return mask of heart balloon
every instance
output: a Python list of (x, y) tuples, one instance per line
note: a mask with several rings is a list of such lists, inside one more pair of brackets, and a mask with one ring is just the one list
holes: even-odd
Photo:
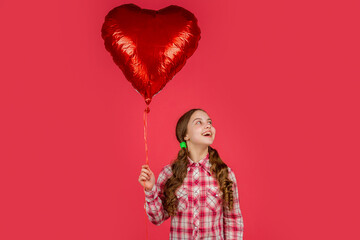
[(193, 54), (197, 47), (200, 39), (200, 30), (197, 24), (197, 20), (194, 14), (183, 8), (178, 6), (172, 5), (157, 11), (155, 10), (143, 9), (133, 4), (125, 4), (112, 9), (106, 16), (102, 28), (102, 37), (104, 40), (105, 47), (111, 54), (116, 65), (121, 69), (128, 81), (130, 81), (135, 90), (143, 96), (147, 105), (149, 105), (153, 97), (164, 88), (168, 81), (172, 79), (177, 72), (181, 70), (188, 58)]

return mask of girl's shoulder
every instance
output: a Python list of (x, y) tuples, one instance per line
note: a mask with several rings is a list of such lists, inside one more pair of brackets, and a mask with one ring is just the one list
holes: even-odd
[(234, 173), (231, 167), (227, 166), (228, 170), (228, 173)]
[(231, 167), (228, 166), (228, 178), (234, 182), (235, 181), (236, 183), (236, 178), (235, 173), (231, 168)]
[(161, 169), (160, 174), (163, 174), (167, 176), (171, 176), (172, 174), (171, 164), (168, 164), (166, 165)]
[(169, 164), (165, 166), (161, 169), (161, 170), (158, 177), (158, 181), (160, 184), (161, 185), (165, 183), (172, 175), (171, 165)]

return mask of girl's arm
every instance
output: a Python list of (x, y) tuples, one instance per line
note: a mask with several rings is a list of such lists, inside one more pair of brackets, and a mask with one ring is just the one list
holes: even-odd
[(150, 191), (143, 190), (145, 191), (145, 202), (144, 209), (146, 205), (146, 212), (151, 222), (156, 225), (160, 225), (163, 222), (169, 218), (169, 214), (167, 212), (163, 207), (162, 202), (163, 198), (162, 191), (166, 182), (166, 181), (171, 175), (171, 170), (172, 169), (167, 166), (165, 166), (160, 173), (157, 182)]
[(243, 229), (244, 227), (242, 214), (240, 208), (236, 177), (234, 173), (228, 166), (229, 172), (229, 179), (233, 181), (234, 206), (232, 210), (230, 211), (227, 206), (223, 208), (224, 210), (224, 239), (227, 240), (242, 240), (243, 238)]

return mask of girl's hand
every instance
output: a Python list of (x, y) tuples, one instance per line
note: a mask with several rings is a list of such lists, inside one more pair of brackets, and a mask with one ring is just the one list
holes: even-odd
[(155, 176), (151, 170), (150, 169), (148, 165), (143, 165), (141, 171), (140, 175), (138, 180), (143, 187), (146, 191), (150, 191), (153, 187), (155, 183)]

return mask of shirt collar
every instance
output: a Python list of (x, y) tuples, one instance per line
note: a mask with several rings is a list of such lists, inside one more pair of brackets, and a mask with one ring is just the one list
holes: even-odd
[[(205, 157), (198, 162), (200, 167), (201, 167), (205, 170), (210, 174), (211, 174), (210, 168), (211, 166), (209, 159), (209, 152)], [(188, 156), (189, 163), (188, 170), (189, 172), (190, 168), (191, 168), (196, 166), (196, 162), (195, 162)]]

